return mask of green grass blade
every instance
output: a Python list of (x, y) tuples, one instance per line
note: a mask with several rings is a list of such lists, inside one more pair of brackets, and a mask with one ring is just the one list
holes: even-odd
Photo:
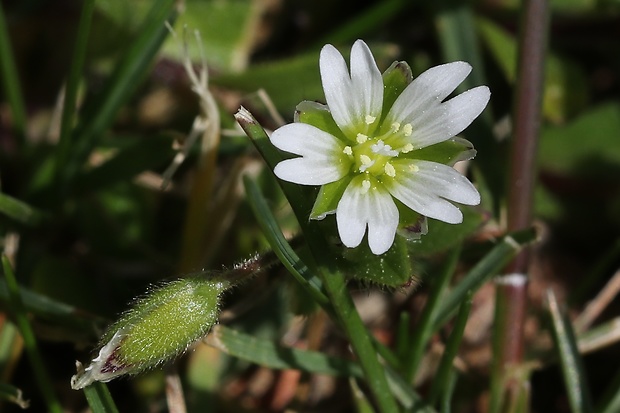
[(2, 89), (11, 109), (13, 117), (13, 123), (20, 139), (25, 137), (27, 117), (17, 69), (11, 47), (3, 9), (0, 5), (0, 73), (2, 85)]
[(85, 0), (82, 5), (82, 10), (76, 35), (76, 44), (65, 89), (64, 103), (61, 118), (61, 124), (59, 142), (56, 151), (56, 176), (57, 182), (61, 177), (61, 171), (69, 157), (71, 149), (71, 137), (70, 133), (73, 128), (73, 123), (75, 118), (76, 104), (79, 84), (86, 56), (90, 29), (95, 4), (95, 0)]
[(615, 413), (620, 411), (620, 371), (619, 369), (611, 383), (608, 387), (599, 405), (595, 410), (596, 413)]
[(506, 236), (482, 259), (477, 263), (441, 303), (441, 306), (433, 320), (433, 325), (435, 330), (441, 328), (448, 320), (465, 298), (469, 291), (475, 292), (485, 282), (495, 275), (522, 249), (524, 245), (535, 239), (536, 234), (534, 229), (530, 229), (513, 233)]
[(96, 382), (91, 385), (84, 388), (83, 390), (89, 405), (93, 413), (118, 413), (118, 410), (105, 383)]
[[(323, 374), (344, 377), (364, 378), (363, 372), (358, 363), (349, 360), (328, 356), (323, 353), (292, 348), (282, 346), (272, 341), (260, 339), (218, 324), (206, 338), (208, 344), (232, 356), (274, 369), (294, 369), (313, 374)], [(387, 375), (390, 389), (402, 405), (408, 408), (421, 405), (420, 398), (397, 373), (388, 368)], [(432, 409), (425, 408), (425, 410), (416, 410), (431, 413)]]
[(100, 98), (85, 105), (83, 119), (74, 133), (71, 158), (67, 163), (62, 174), (66, 185), (76, 178), (83, 163), (98, 141), (101, 135), (112, 123), (119, 109), (129, 98), (141, 81), (153, 59), (168, 34), (164, 21), (175, 19), (176, 11), (170, 12), (173, 0), (158, 0), (154, 4), (151, 12), (137, 38), (129, 47), (108, 81)]
[[(447, 343), (431, 388), (429, 399), (432, 406), (440, 401), (443, 397), (450, 393), (451, 384), (453, 372), (453, 361), (457, 354), (462, 338), (472, 304), (471, 293), (468, 293), (461, 305), (455, 321), (454, 326)], [(442, 404), (446, 404), (442, 399)]]
[(230, 355), (264, 366), (275, 369), (295, 369), (314, 374), (324, 374), (345, 377), (363, 377), (362, 370), (357, 363), (344, 359), (327, 356), (323, 353), (280, 346), (272, 341), (262, 340), (219, 324), (206, 338), (208, 344), (221, 350)]
[[(79, 309), (52, 299), (29, 290), (26, 288), (18, 286), (21, 301), (26, 311), (44, 320), (70, 328), (73, 332), (84, 334), (88, 334), (90, 338), (97, 338), (103, 328), (108, 322), (101, 318), (86, 313)], [(11, 294), (9, 286), (6, 281), (0, 278), (0, 302), (11, 303)]]
[(7, 257), (2, 255), (2, 274), (8, 288), (11, 309), (23, 339), (25, 349), (29, 358), (34, 378), (42, 394), (47, 406), (48, 411), (52, 413), (62, 413), (62, 408), (54, 392), (52, 383), (38, 348), (35, 336), (22, 302), (19, 288), (10, 263)]
[(43, 213), (23, 202), (17, 199), (3, 193), (0, 193), (0, 214), (2, 214), (17, 222), (30, 226), (35, 226), (40, 223), (44, 215)]
[(416, 326), (411, 339), (412, 347), (409, 353), (407, 362), (405, 368), (405, 378), (410, 382), (414, 379), (416, 371), (428, 342), (435, 330), (434, 326), (432, 322), (436, 317), (441, 305), (441, 300), (453, 274), (456, 268), (460, 254), (460, 248), (455, 248), (448, 256), (437, 277), (434, 277), (428, 299), (420, 316), (420, 321)]
[(557, 347), (560, 364), (572, 413), (588, 413), (593, 411), (590, 399), (590, 394), (586, 382), (586, 378), (574, 333), (570, 322), (567, 317), (561, 310), (553, 291), (549, 290), (547, 294), (547, 300), (552, 321), (552, 330), (554, 341)]

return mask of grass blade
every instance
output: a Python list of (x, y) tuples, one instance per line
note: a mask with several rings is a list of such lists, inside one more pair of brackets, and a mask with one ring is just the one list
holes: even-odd
[(534, 229), (529, 229), (523, 231), (515, 232), (505, 236), (486, 256), (477, 263), (450, 293), (442, 303), (437, 315), (433, 320), (433, 325), (435, 330), (441, 328), (449, 319), (470, 291), (475, 292), (485, 282), (495, 275), (528, 243), (535, 239), (536, 233)]
[[(441, 399), (451, 392), (449, 391), (453, 386), (453, 362), (461, 342), (467, 321), (472, 304), (471, 293), (468, 293), (465, 299), (460, 306), (458, 314), (456, 318), (454, 326), (447, 343), (431, 388), (429, 399), (431, 405), (435, 404)], [(446, 404), (442, 399), (442, 404)]]
[(95, 146), (100, 136), (111, 124), (121, 106), (126, 102), (140, 82), (167, 35), (168, 31), (164, 24), (165, 21), (175, 19), (176, 11), (170, 12), (173, 0), (159, 0), (154, 3), (150, 14), (147, 18), (136, 40), (131, 45), (111, 76), (100, 98), (87, 104), (84, 108), (84, 115), (83, 120), (75, 131), (75, 136), (71, 139), (73, 143), (71, 156), (66, 165), (62, 174), (64, 185), (69, 185), (77, 176), (80, 168), (89, 154)]
[(592, 412), (592, 407), (590, 399), (590, 394), (585, 381), (585, 376), (580, 355), (574, 333), (570, 322), (560, 308), (553, 291), (549, 290), (547, 294), (547, 300), (552, 321), (552, 330), (553, 336), (558, 352), (560, 363), (570, 405), (573, 413), (587, 413)]
[(47, 405), (47, 409), (52, 413), (62, 413), (62, 408), (54, 392), (52, 383), (50, 379), (37, 345), (35, 336), (22, 303), (18, 285), (11, 266), (6, 256), (2, 256), (2, 274), (5, 279), (8, 290), (11, 307), (18, 327), (24, 341), (24, 346), (29, 358), (35, 381), (36, 381)]

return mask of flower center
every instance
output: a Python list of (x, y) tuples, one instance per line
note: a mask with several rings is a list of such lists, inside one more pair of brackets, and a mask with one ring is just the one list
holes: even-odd
[[(360, 174), (366, 174), (379, 179), (386, 176), (392, 178), (396, 177), (396, 171), (394, 167), (390, 162), (391, 159), (399, 156), (399, 154), (411, 152), (414, 148), (411, 143), (406, 143), (398, 148), (394, 148), (385, 141), (398, 142), (408, 141), (402, 137), (407, 138), (412, 134), (412, 128), (411, 124), (407, 124), (402, 127), (399, 123), (394, 123), (388, 132), (379, 137), (370, 137), (359, 132), (356, 137), (357, 144), (350, 146), (346, 146), (343, 151), (347, 155), (352, 159), (354, 164), (353, 171)], [(363, 189), (367, 192), (370, 188), (370, 180), (363, 180)]]

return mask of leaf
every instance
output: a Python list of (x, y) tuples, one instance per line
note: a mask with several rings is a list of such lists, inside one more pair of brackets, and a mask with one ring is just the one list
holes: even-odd
[(93, 413), (118, 413), (118, 410), (108, 389), (106, 384), (100, 382), (96, 382), (91, 385), (84, 388), (83, 390), (89, 405)]
[[(200, 61), (202, 51), (207, 58), (210, 68), (225, 72), (238, 72), (246, 68), (259, 28), (259, 20), (264, 12), (266, 7), (263, 2), (248, 0), (222, 1), (205, 1), (189, 0), (184, 3), (185, 12), (178, 17), (175, 27), (180, 28), (187, 28), (191, 32), (198, 30), (204, 47), (203, 52), (194, 39), (193, 33), (187, 39), (189, 54), (192, 60)], [(162, 52), (166, 56), (180, 61), (183, 57), (177, 42), (171, 38), (164, 45)]]
[(44, 216), (44, 214), (31, 206), (15, 198), (0, 192), (0, 213), (10, 218), (15, 221), (31, 226), (36, 226), (41, 221)]

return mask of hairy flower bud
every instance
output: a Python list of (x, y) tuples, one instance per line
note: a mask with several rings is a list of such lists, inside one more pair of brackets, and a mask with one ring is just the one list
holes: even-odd
[(136, 374), (161, 364), (182, 353), (192, 344), (206, 335), (217, 320), (221, 295), (228, 288), (232, 286), (231, 282), (218, 277), (212, 278), (194, 277), (174, 281), (163, 285), (151, 291), (144, 297), (137, 300), (131, 309), (124, 313), (118, 321), (111, 326), (101, 340), (101, 349), (97, 357), (93, 359), (90, 365), (84, 369), (78, 361), (78, 373), (72, 377), (71, 383), (72, 389), (80, 389), (96, 381), (106, 382), (125, 374)]

